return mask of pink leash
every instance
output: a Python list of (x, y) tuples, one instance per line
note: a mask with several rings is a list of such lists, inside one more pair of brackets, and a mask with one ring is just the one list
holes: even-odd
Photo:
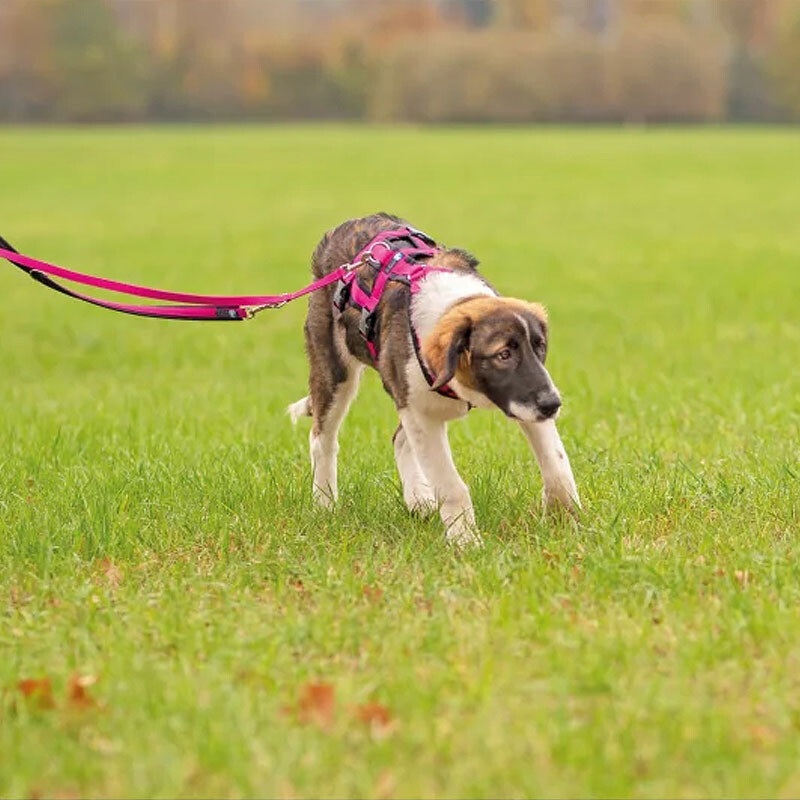
[[(238, 321), (250, 318), (265, 308), (277, 308), (334, 283), (338, 283), (332, 302), (341, 313), (347, 305), (360, 311), (359, 329), (374, 362), (378, 362), (377, 309), (388, 281), (398, 281), (408, 286), (412, 294), (417, 293), (421, 281), (432, 272), (450, 271), (445, 268), (430, 266), (418, 259), (432, 257), (439, 251), (436, 242), (416, 228), (383, 231), (375, 236), (353, 261), (296, 291), (275, 295), (205, 295), (165, 291), (90, 275), (71, 270), (21, 254), (0, 235), (0, 256), (19, 268), (43, 285), (68, 296), (103, 308), (133, 315), (168, 319), (218, 321)], [(81, 293), (57, 283), (52, 276), (76, 283), (127, 295), (177, 303), (181, 305), (134, 305), (105, 300)], [(414, 327), (409, 304), (409, 327), (414, 350), (421, 370), (429, 386), (434, 387), (435, 377), (424, 362), (418, 336)], [(376, 272), (371, 291), (364, 290), (357, 278), (356, 269), (366, 263)], [(452, 399), (460, 399), (450, 386), (436, 387), (435, 392)]]
[[(70, 270), (21, 254), (0, 236), (0, 258), (4, 258), (47, 287), (66, 295), (108, 309), (129, 314), (170, 319), (193, 320), (237, 321), (246, 319), (267, 308), (277, 308), (338, 281), (350, 272), (357, 264), (348, 264), (296, 291), (275, 295), (207, 295), (173, 292), (116, 281)], [(182, 305), (134, 305), (104, 300), (72, 290), (54, 281), (50, 275), (76, 283), (132, 296), (174, 302)]]

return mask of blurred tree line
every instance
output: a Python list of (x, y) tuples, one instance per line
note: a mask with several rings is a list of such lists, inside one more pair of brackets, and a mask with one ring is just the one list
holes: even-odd
[(7, 121), (105, 121), (233, 119), (367, 119), (427, 121), (631, 121), (790, 120), (800, 118), (800, 0), (0, 0), (0, 119)]

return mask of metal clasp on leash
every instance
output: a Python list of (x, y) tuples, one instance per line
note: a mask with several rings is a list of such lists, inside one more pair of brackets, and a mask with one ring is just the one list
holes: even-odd
[(277, 302), (264, 304), (246, 308), (245, 311), (247, 320), (255, 317), (256, 314), (266, 309), (278, 309), (284, 306), (288, 303), (288, 300), (282, 300)]

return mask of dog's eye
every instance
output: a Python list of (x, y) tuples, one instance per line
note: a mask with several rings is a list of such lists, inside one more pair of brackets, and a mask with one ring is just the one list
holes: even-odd
[(507, 348), (498, 352), (495, 357), (501, 361), (506, 361), (511, 358), (512, 354), (511, 349)]

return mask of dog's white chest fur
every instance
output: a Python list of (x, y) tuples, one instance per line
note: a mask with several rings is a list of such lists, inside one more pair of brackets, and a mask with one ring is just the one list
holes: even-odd
[(425, 339), (446, 310), (456, 303), (468, 297), (479, 295), (496, 296), (496, 292), (476, 275), (459, 272), (432, 272), (420, 282), (418, 292), (413, 296), (411, 308), (412, 322), (421, 342)]

